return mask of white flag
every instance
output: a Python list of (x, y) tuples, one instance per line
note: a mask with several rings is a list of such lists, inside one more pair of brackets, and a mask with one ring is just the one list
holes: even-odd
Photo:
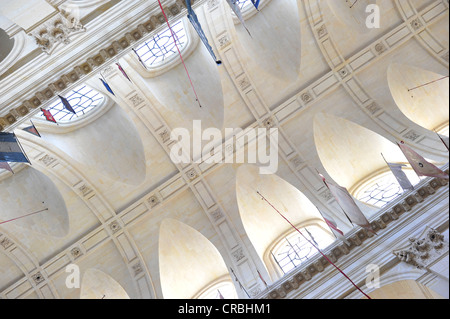
[(366, 229), (374, 234), (376, 234), (369, 222), (355, 202), (353, 198), (350, 194), (346, 188), (326, 182), (325, 178), (321, 175), (324, 182), (338, 203), (350, 220), (353, 223)]
[(402, 170), (402, 167), (407, 166), (403, 164), (393, 163), (387, 163), (391, 170), (393, 174), (404, 191), (414, 190), (414, 187), (410, 182), (406, 175)]
[(440, 178), (445, 179), (449, 179), (449, 175), (434, 165), (430, 163), (426, 160), (420, 155), (403, 143), (398, 145), (411, 165), (414, 170), (418, 176), (424, 176)]
[(237, 0), (227, 0), (227, 2), (235, 14), (238, 18), (245, 29), (246, 29), (250, 36), (252, 36), (251, 35), (243, 19), (241, 11), (237, 2)]

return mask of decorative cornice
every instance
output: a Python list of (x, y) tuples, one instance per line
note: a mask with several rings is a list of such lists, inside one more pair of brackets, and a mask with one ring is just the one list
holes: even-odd
[[(375, 232), (388, 227), (392, 223), (400, 218), (402, 214), (412, 210), (415, 206), (434, 194), (440, 189), (448, 184), (448, 180), (437, 178), (433, 178), (421, 183), (416, 190), (403, 195), (394, 206), (383, 209), (372, 219), (371, 225)], [(257, 296), (256, 299), (280, 299), (285, 298), (288, 294), (324, 271), (326, 267), (330, 267), (330, 263), (323, 256), (316, 259), (314, 258), (298, 267), (292, 274), (283, 278), (274, 284), (267, 290)], [(349, 246), (342, 242), (338, 241), (328, 247), (322, 252), (334, 263), (351, 252), (374, 236), (366, 230), (358, 227), (356, 230), (346, 235)], [(441, 236), (432, 231), (426, 234), (430, 234), (429, 240), (438, 243)], [(446, 173), (450, 172), (447, 168)], [(438, 246), (433, 244), (432, 247)]]
[[(21, 119), (32, 116), (41, 107), (60, 92), (64, 91), (78, 84), (94, 71), (101, 67), (105, 67), (107, 63), (124, 55), (130, 53), (133, 43), (140, 41), (152, 36), (165, 21), (161, 12), (152, 14), (149, 19), (139, 25), (134, 29), (126, 32), (109, 43), (109, 45), (101, 48), (96, 52), (92, 49), (93, 54), (84, 61), (74, 66), (72, 70), (63, 74), (56, 80), (50, 83), (25, 101), (19, 106), (15, 108), (11, 108), (8, 113), (0, 118), (0, 131), (5, 131), (18, 125)], [(181, 0), (177, 0), (172, 4), (164, 9), (169, 20), (173, 20), (187, 13), (186, 12), (185, 2)], [(195, 7), (206, 1), (207, 0), (195, 0)], [(46, 81), (41, 81), (45, 85)]]

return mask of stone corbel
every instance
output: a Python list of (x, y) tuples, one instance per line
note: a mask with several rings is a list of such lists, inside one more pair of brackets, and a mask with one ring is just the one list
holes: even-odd
[(66, 44), (70, 43), (70, 36), (76, 33), (86, 31), (85, 27), (81, 23), (77, 17), (68, 12), (62, 10), (60, 12), (29, 33), (29, 35), (35, 39), (36, 43), (42, 50), (44, 52), (50, 55), (55, 45), (59, 43)]
[(434, 229), (427, 227), (422, 234), (422, 235), (417, 238), (410, 238), (408, 246), (398, 249), (393, 251), (393, 254), (402, 261), (414, 266), (420, 269), (424, 269), (433, 263), (446, 253), (448, 253), (449, 248), (449, 244), (445, 241), (444, 236)]

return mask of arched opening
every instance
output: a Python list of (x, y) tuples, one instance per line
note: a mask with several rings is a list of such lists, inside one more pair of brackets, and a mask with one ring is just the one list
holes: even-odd
[(58, 125), (47, 122), (39, 115), (35, 117), (35, 123), (43, 139), (62, 150), (76, 161), (84, 166), (83, 170), (92, 175), (103, 175), (113, 180), (132, 185), (138, 185), (145, 180), (146, 173), (144, 148), (138, 130), (133, 122), (122, 108), (113, 101), (107, 98), (88, 86), (84, 85), (66, 95), (67, 99), (77, 113), (77, 116), (64, 108), (59, 98), (50, 106), (49, 110), (54, 113), (56, 117), (60, 117), (62, 122)]
[[(164, 219), (160, 225), (159, 248), (159, 267), (162, 292), (165, 299), (191, 299), (200, 296), (204, 293), (215, 293), (209, 289), (216, 284), (218, 279), (222, 281), (232, 282), (226, 265), (222, 257), (216, 248), (209, 240), (196, 230), (189, 226), (183, 223), (173, 219)], [(227, 294), (227, 299), (235, 295), (233, 294)]]
[(109, 275), (97, 269), (91, 268), (86, 270), (82, 278), (80, 294), (80, 299), (130, 299), (127, 293), (121, 285)]
[[(246, 232), (256, 251), (264, 263), (269, 274), (274, 281), (284, 274), (273, 258), (274, 247), (281, 243), (282, 239), (290, 236), (294, 229), (275, 209), (279, 210), (287, 220), (298, 228), (308, 227), (315, 224), (328, 232), (327, 236), (333, 236), (315, 205), (295, 187), (276, 175), (260, 175), (258, 166), (252, 165), (243, 165), (238, 168), (236, 175), (236, 196), (242, 222)], [(262, 198), (257, 192), (266, 198), (268, 202), (262, 200)]]
[[(142, 56), (141, 60), (149, 57), (148, 61), (155, 60), (154, 56), (167, 55), (166, 59), (146, 68), (139, 64), (135, 58), (128, 57), (127, 61), (141, 76), (143, 85), (154, 98), (156, 107), (170, 127), (187, 129), (191, 134), (193, 130), (192, 124), (194, 120), (201, 120), (203, 127), (210, 127), (222, 129), (224, 120), (224, 100), (219, 67), (212, 59), (207, 49), (201, 42), (198, 35), (188, 20), (185, 18), (174, 24), (183, 26), (183, 31), (178, 39), (184, 43), (180, 48), (184, 63), (182, 63), (169, 30), (165, 29), (159, 33), (164, 39), (165, 46), (159, 51), (154, 50)], [(206, 25), (203, 11), (196, 11), (200, 22), (202, 26)], [(148, 50), (145, 45), (141, 45), (142, 50)], [(159, 43), (153, 40), (149, 45)]]
[(408, 65), (394, 63), (389, 66), (387, 76), (389, 88), (392, 96), (398, 107), (405, 116), (415, 123), (431, 131), (435, 131), (441, 134), (448, 136), (449, 119), (449, 80), (447, 76)]
[(282, 6), (276, 1), (265, 0), (261, 2), (258, 13), (250, 0), (241, 4), (246, 5), (242, 10), (242, 14), (245, 21), (245, 25), (251, 34), (251, 36), (233, 13), (231, 13), (238, 40), (239, 51), (243, 53), (239, 58), (247, 70), (256, 86), (262, 88), (261, 94), (266, 97), (270, 104), (278, 102), (273, 100), (273, 95), (268, 92), (276, 92), (282, 96), (287, 95), (291, 86), (300, 76), (301, 56), (302, 56), (300, 19), (297, 0), (284, 0)]
[[(5, 221), (9, 220), (16, 225), (41, 234), (58, 237), (63, 237), (67, 235), (69, 231), (69, 220), (68, 213), (65, 202), (61, 194), (51, 179), (42, 173), (35, 169), (26, 165), (14, 169), (15, 174), (0, 181), (0, 188), (2, 191), (0, 194), (0, 220)], [(22, 218), (18, 218), (28, 214), (32, 214)], [(40, 213), (33, 214), (35, 211)]]
[[(387, 162), (409, 165), (399, 147), (380, 135), (353, 122), (324, 113), (318, 113), (314, 119), (314, 137), (317, 151), (322, 164), (326, 171), (337, 184), (348, 189), (351, 195), (359, 194), (358, 200), (364, 199), (367, 192), (371, 192), (373, 187), (379, 183), (388, 185), (392, 178)], [(408, 168), (405, 172), (413, 185), (421, 180)], [(383, 197), (395, 198), (388, 195), (391, 191), (389, 187), (377, 192)], [(380, 205), (375, 205), (371, 202), (371, 206), (379, 209)], [(385, 177), (389, 178), (383, 181)]]

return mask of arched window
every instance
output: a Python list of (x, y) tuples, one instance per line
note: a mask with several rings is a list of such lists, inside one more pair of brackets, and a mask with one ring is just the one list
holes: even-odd
[(299, 266), (310, 259), (318, 253), (316, 247), (322, 250), (334, 242), (335, 238), (331, 234), (320, 227), (315, 225), (311, 225), (305, 227), (299, 228), (300, 233), (295, 230), (279, 240), (272, 250), (271, 254), (274, 262), (284, 275), (285, 274)]
[(239, 7), (241, 11), (247, 8), (248, 6), (253, 5), (251, 1), (249, 0), (237, 0), (236, 3), (238, 3)]
[[(142, 61), (147, 67), (156, 67), (168, 61), (177, 51), (170, 29), (168, 27), (158, 33), (150, 40), (144, 43), (135, 50)], [(184, 23), (184, 20), (180, 20), (172, 25), (171, 23), (171, 28), (176, 39), (178, 48), (180, 51), (188, 45), (188, 39)]]
[[(62, 102), (59, 98), (52, 104), (47, 108), (51, 113), (57, 122), (69, 122), (77, 119), (85, 115), (103, 102), (104, 98), (102, 94), (86, 85), (81, 85), (68, 93), (65, 97), (69, 102), (71, 106), (77, 114), (75, 114), (65, 108)], [(38, 118), (45, 118), (42, 112)]]
[[(402, 195), (404, 191), (392, 173), (389, 171), (371, 178), (353, 191), (355, 198), (370, 205), (380, 208), (384, 206), (396, 198)], [(415, 185), (420, 182), (420, 178), (410, 169), (403, 169), (403, 171), (412, 185)]]

